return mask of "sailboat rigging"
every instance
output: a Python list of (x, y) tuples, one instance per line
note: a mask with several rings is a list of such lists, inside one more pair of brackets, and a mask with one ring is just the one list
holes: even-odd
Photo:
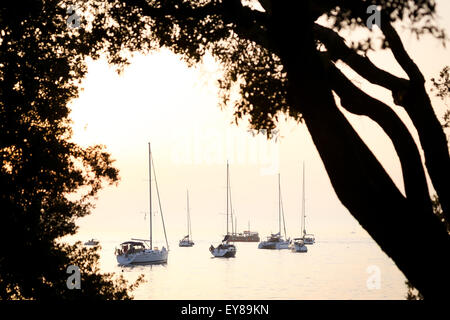
[(312, 234), (308, 234), (306, 231), (306, 224), (305, 220), (306, 214), (305, 204), (306, 200), (305, 195), (305, 167), (303, 162), (303, 201), (302, 205), (303, 209), (303, 218), (302, 222), (303, 236), (304, 243), (308, 245), (311, 245), (315, 243), (315, 236)]
[[(258, 232), (252, 232), (251, 233), (250, 228), (247, 230), (240, 233), (237, 232), (237, 218), (235, 212), (233, 208), (231, 198), (232, 200), (231, 193), (231, 182), (229, 188), (230, 208), (232, 227), (232, 232), (230, 236), (230, 241), (237, 242), (259, 242), (260, 240)], [(234, 219), (233, 221), (233, 217), (234, 215)]]
[[(120, 244), (120, 248), (116, 249), (115, 253), (117, 261), (120, 265), (143, 264), (151, 264), (166, 263), (168, 258), (168, 252), (169, 248), (161, 204), (154, 163), (153, 160), (150, 143), (148, 143), (149, 159), (149, 205), (150, 209), (149, 214), (150, 221), (149, 223), (150, 235), (148, 240), (144, 239), (132, 239), (132, 241), (127, 241)], [(152, 230), (153, 232), (152, 205), (152, 168), (154, 177), (158, 201), (159, 209), (161, 216), (162, 224), (166, 243), (166, 247), (163, 246), (161, 250), (153, 246), (153, 237)]]
[(187, 229), (188, 233), (183, 239), (179, 241), (179, 246), (182, 247), (191, 247), (195, 244), (194, 243), (192, 240), (192, 236), (191, 223), (189, 205), (189, 192), (187, 189)]
[(301, 229), (303, 232), (303, 237), (298, 238), (294, 238), (290, 246), (292, 252), (307, 252), (307, 248), (305, 244), (305, 239), (304, 237), (306, 233), (304, 225), (305, 219), (305, 171), (304, 162), (303, 165), (303, 173), (302, 178), (303, 176), (302, 189), (302, 196), (301, 217)]
[(283, 217), (284, 234), (286, 239), (286, 229), (285, 225), (284, 212), (282, 202), (281, 191), (280, 174), (278, 174), (278, 187), (279, 195), (278, 199), (279, 223), (279, 229), (278, 233), (268, 236), (266, 241), (259, 242), (258, 249), (288, 249), (289, 247), (290, 239), (284, 240), (281, 235), (281, 220)]
[(231, 243), (231, 236), (229, 232), (229, 208), (231, 200), (230, 198), (229, 175), (229, 165), (227, 160), (227, 189), (226, 194), (227, 192), (226, 200), (227, 198), (226, 209), (227, 220), (226, 229), (226, 234), (221, 244), (216, 247), (212, 245), (210, 246), (209, 250), (214, 257), (234, 257), (237, 251), (235, 245)]

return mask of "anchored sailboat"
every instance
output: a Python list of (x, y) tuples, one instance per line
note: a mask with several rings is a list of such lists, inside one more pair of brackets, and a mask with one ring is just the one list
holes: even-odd
[(179, 241), (179, 247), (191, 247), (195, 244), (194, 243), (192, 240), (191, 222), (190, 218), (189, 203), (189, 193), (187, 190), (187, 225), (188, 233), (183, 239)]
[(229, 233), (229, 207), (230, 201), (229, 197), (230, 193), (229, 182), (229, 165), (227, 160), (227, 198), (227, 202), (226, 206), (227, 210), (226, 212), (227, 218), (227, 233), (222, 241), (223, 242), (216, 247), (215, 248), (212, 244), (209, 249), (211, 253), (214, 257), (234, 257), (236, 253), (236, 248), (234, 244), (229, 243), (231, 240), (231, 236)]
[(278, 174), (279, 198), (279, 232), (275, 234), (268, 236), (266, 241), (259, 242), (258, 249), (288, 249), (289, 247), (290, 239), (284, 240), (281, 235), (281, 219), (283, 219), (284, 233), (286, 239), (286, 229), (284, 216), (284, 212), (282, 202), (281, 193), (280, 174)]
[(302, 198), (301, 219), (301, 230), (303, 230), (303, 237), (299, 238), (294, 238), (291, 244), (290, 245), (292, 252), (307, 252), (307, 248), (305, 244), (305, 240), (304, 237), (306, 232), (304, 226), (305, 218), (304, 220), (305, 214), (305, 172), (304, 163), (303, 166), (303, 179), (302, 194)]
[(97, 246), (99, 243), (100, 242), (96, 239), (93, 238), (88, 241), (84, 243), (84, 245), (89, 246)]
[[(259, 233), (254, 231), (250, 231), (250, 223), (248, 223), (248, 230), (245, 230), (241, 233), (237, 233), (237, 231), (233, 231), (235, 232), (231, 235), (231, 241), (238, 242), (259, 242), (260, 240)], [(238, 222), (235, 222), (236, 226)], [(234, 229), (237, 230), (237, 226)]]
[[(168, 258), (168, 244), (163, 215), (162, 211), (161, 204), (152, 155), (150, 143), (148, 143), (149, 151), (149, 179), (150, 217), (150, 236), (149, 240), (133, 239), (130, 241), (123, 242), (115, 252), (117, 261), (120, 265), (141, 264), (151, 264), (166, 263)], [(153, 174), (155, 179), (155, 183), (160, 211), (167, 249), (163, 246), (161, 250), (157, 247), (153, 247), (152, 236), (152, 164), (153, 166)]]
[[(232, 227), (232, 231), (230, 235), (229, 241), (236, 242), (259, 242), (260, 240), (258, 232), (251, 232), (250, 229), (250, 221), (248, 225), (248, 230), (241, 233), (237, 233), (237, 218), (234, 212), (231, 199), (232, 199), (231, 194), (231, 186), (229, 187), (230, 203), (230, 210)], [(233, 213), (234, 215), (234, 225), (233, 222)]]
[[(306, 214), (305, 215), (306, 210), (307, 209), (303, 208), (303, 230), (303, 240), (305, 244), (310, 245), (314, 244), (315, 242), (315, 236), (312, 234), (308, 234), (306, 231), (306, 224), (305, 220)], [(303, 165), (303, 189), (304, 191), (305, 189), (305, 176), (304, 163)], [(303, 193), (303, 207), (305, 207), (305, 195), (303, 190)]]

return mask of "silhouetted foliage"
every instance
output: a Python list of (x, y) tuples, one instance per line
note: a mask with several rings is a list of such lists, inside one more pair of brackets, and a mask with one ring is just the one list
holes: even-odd
[(432, 196), (432, 202), (433, 210), (434, 214), (438, 217), (441, 222), (446, 225), (447, 229), (447, 231), (450, 235), (450, 221), (446, 220), (446, 219), (443, 212), (442, 207), (439, 200), (439, 198), (436, 194)]
[[(102, 146), (81, 147), (70, 141), (72, 132), (70, 127), (68, 102), (78, 95), (80, 79), (86, 74), (85, 55), (96, 57), (106, 38), (104, 26), (95, 25), (90, 29), (71, 30), (67, 26), (66, 8), (60, 6), (61, 1), (24, 1), (20, 2), (3, 2), (0, 11), (0, 178), (0, 241), (2, 245), (0, 256), (0, 299), (130, 299), (130, 291), (141, 279), (129, 287), (122, 277), (115, 280), (112, 274), (100, 274), (98, 267), (98, 256), (96, 249), (88, 250), (79, 243), (72, 245), (58, 243), (61, 237), (74, 234), (77, 230), (76, 219), (89, 214), (93, 206), (91, 202), (104, 182), (111, 184), (118, 181), (118, 173), (109, 154), (104, 151)], [(82, 290), (68, 290), (66, 269), (71, 263), (81, 268)], [(111, 28), (111, 36), (116, 32)]]
[(414, 288), (409, 281), (404, 282), (406, 283), (408, 289), (406, 297), (407, 300), (422, 300), (425, 298), (417, 291), (418, 290)]
[(443, 100), (448, 97), (450, 96), (450, 66), (445, 66), (440, 73), (438, 79), (432, 78), (431, 80), (434, 87), (434, 89), (432, 88), (431, 90), (432, 92), (437, 90), (436, 96), (442, 99)]
[[(433, 285), (444, 287), (450, 284), (448, 273), (429, 269), (430, 265), (450, 266), (442, 257), (450, 248), (450, 240), (444, 224), (433, 213), (425, 172), (418, 146), (403, 122), (390, 106), (368, 95), (352, 83), (338, 67), (337, 62), (342, 62), (370, 82), (391, 91), (394, 103), (405, 109), (418, 133), (427, 171), (440, 200), (444, 217), (448, 220), (450, 212), (450, 160), (446, 138), (424, 86), (424, 77), (405, 49), (393, 23), (402, 21), (410, 31), (418, 37), (428, 33), (442, 42), (446, 41), (445, 33), (434, 21), (436, 6), (433, 0), (414, 1), (410, 0), (351, 1), (341, 0), (281, 1), (200, 0), (195, 1), (173, 0), (110, 0), (103, 16), (139, 36), (140, 49), (131, 44), (128, 38), (123, 43), (123, 48), (131, 51), (167, 47), (191, 64), (198, 63), (207, 52), (220, 62), (225, 74), (219, 83), (224, 106), (229, 102), (231, 88), (238, 86), (241, 97), (234, 106), (236, 121), (246, 118), (253, 129), (272, 129), (276, 127), (279, 114), (284, 113), (305, 123), (321, 157), (337, 196), (386, 253), (391, 257), (413, 285), (425, 296), (438, 297)], [(391, 139), (400, 160), (406, 196), (401, 193), (379, 162), (339, 110), (334, 95), (339, 97), (341, 106), (350, 112), (368, 117), (377, 123)], [(408, 78), (399, 77), (374, 65), (366, 54), (370, 50), (389, 50), (406, 73)], [(366, 28), (368, 5), (376, 4), (380, 13), (381, 42)], [(356, 43), (349, 43), (337, 33), (341, 30), (357, 29), (366, 29), (367, 39)], [(432, 241), (431, 248), (422, 243), (411, 247), (409, 239), (419, 234)], [(319, 24), (319, 18), (328, 18), (327, 24)], [(417, 250), (424, 256), (418, 261)]]
[[(76, 96), (76, 82), (85, 72), (83, 57), (89, 54), (95, 58), (103, 51), (110, 62), (122, 67), (127, 63), (126, 53), (136, 51), (146, 52), (162, 47), (169, 48), (190, 64), (198, 63), (207, 52), (211, 54), (222, 64), (224, 76), (219, 83), (224, 104), (229, 102), (231, 87), (238, 86), (241, 96), (234, 107), (236, 119), (248, 118), (253, 129), (271, 129), (277, 126), (278, 114), (285, 113), (306, 124), (339, 199), (419, 291), (426, 297), (440, 297), (436, 288), (448, 291), (450, 265), (445, 256), (450, 248), (450, 238), (444, 225), (433, 212), (425, 171), (418, 147), (422, 147), (427, 172), (439, 198), (444, 217), (448, 222), (450, 215), (450, 160), (446, 138), (424, 86), (425, 80), (420, 70), (407, 53), (392, 23), (403, 22), (418, 37), (427, 33), (442, 41), (446, 41), (445, 34), (434, 22), (435, 0), (389, 0), (306, 0), (302, 1), (178, 0), (89, 0), (85, 1), (57, 1), (29, 2), (30, 6), (2, 9), (1, 16), (10, 20), (2, 30), (2, 48), (10, 49), (2, 59), (2, 83), (8, 91), (2, 97), (2, 116), (6, 106), (12, 105), (6, 121), (11, 121), (10, 131), (30, 127), (21, 123), (27, 119), (51, 125), (52, 114), (58, 125), (49, 136), (49, 140), (67, 136), (68, 124), (60, 120), (67, 116), (67, 100)], [(380, 126), (392, 142), (401, 164), (405, 196), (397, 187), (376, 158), (338, 108), (335, 96), (339, 97), (340, 105), (349, 112), (368, 117)], [(370, 96), (353, 84), (338, 67), (339, 60), (370, 82), (391, 91), (394, 104), (404, 108), (418, 134), (420, 145), (415, 142), (406, 126), (390, 106)], [(367, 30), (366, 40), (350, 44), (338, 34), (339, 30), (366, 29), (367, 7), (375, 3), (380, 10), (381, 45), (377, 45), (376, 36)], [(406, 74), (406, 78), (399, 77), (376, 66), (365, 54), (369, 50), (390, 50)], [(97, 181), (102, 178), (114, 180), (110, 167), (110, 159), (104, 155), (99, 162), (82, 161)], [(14, 132), (9, 132), (13, 142), (1, 149), (13, 159), (21, 159), (23, 145), (32, 145)], [(80, 28), (67, 31), (65, 8), (74, 5), (80, 15)], [(78, 159), (93, 159), (73, 145), (62, 151), (52, 145), (52, 157), (74, 151)], [(67, 174), (76, 175), (68, 187), (71, 191), (86, 184), (84, 173), (72, 169)], [(24, 89), (33, 98), (23, 106), (15, 100), (21, 98)], [(418, 241), (412, 246), (410, 241), (420, 235), (429, 241)], [(83, 215), (87, 209), (80, 204), (75, 215)], [(329, 19), (327, 24), (319, 24), (320, 17)], [(61, 226), (67, 233), (74, 229)], [(17, 83), (17, 74), (25, 79)], [(51, 197), (52, 203), (61, 197)], [(10, 165), (1, 170), (7, 173)], [(37, 153), (34, 149), (27, 156)], [(95, 148), (97, 154), (105, 154)]]
[[(438, 79), (432, 78), (431, 80), (434, 87), (430, 91), (437, 91), (436, 96), (440, 98), (444, 101), (450, 97), (450, 66), (445, 66), (440, 73)], [(450, 128), (450, 108), (446, 103), (447, 109), (444, 114), (443, 119), (443, 125), (442, 123), (443, 128)]]

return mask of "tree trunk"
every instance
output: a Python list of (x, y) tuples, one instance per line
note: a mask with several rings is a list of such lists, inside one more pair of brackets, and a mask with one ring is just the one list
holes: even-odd
[(425, 157), (425, 164), (441, 204), (446, 220), (450, 222), (450, 159), (447, 140), (440, 123), (435, 114), (430, 101), (423, 84), (411, 81), (411, 87), (402, 99), (402, 104), (412, 121), (418, 133)]
[(392, 142), (401, 164), (406, 197), (413, 206), (428, 214), (433, 215), (433, 211), (425, 174), (422, 163), (420, 154), (413, 138), (404, 124), (392, 109), (380, 101), (371, 97), (358, 88), (332, 63), (329, 61), (325, 67), (327, 74), (330, 78), (332, 89), (337, 93), (341, 100), (341, 105), (348, 111), (355, 114), (367, 116), (379, 125), (389, 137)]
[[(450, 249), (450, 239), (444, 227), (436, 217), (416, 208), (401, 194), (385, 171), (336, 106), (318, 54), (315, 49), (312, 34), (312, 21), (308, 20), (309, 15), (307, 1), (301, 2), (302, 9), (297, 11), (293, 4), (285, 2), (280, 3), (273, 1), (273, 18), (271, 27), (272, 37), (280, 49), (280, 56), (288, 76), (288, 92), (291, 103), (302, 113), (311, 136), (323, 162), (334, 189), (339, 199), (388, 256), (392, 258), (411, 283), (427, 298), (443, 298), (437, 294), (449, 289), (450, 281), (448, 273), (450, 265), (446, 256)], [(296, 34), (295, 41), (290, 35)]]

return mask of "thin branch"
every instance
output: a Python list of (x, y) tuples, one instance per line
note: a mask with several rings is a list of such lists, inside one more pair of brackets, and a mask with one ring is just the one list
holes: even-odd
[(386, 14), (382, 14), (381, 25), (381, 30), (383, 33), (395, 58), (400, 65), (407, 74), (411, 81), (418, 81), (424, 84), (425, 80), (419, 68), (410, 57), (406, 51), (400, 38), (397, 32), (391, 23), (389, 18)]
[(328, 62), (326, 68), (333, 91), (341, 98), (341, 105), (348, 111), (355, 114), (367, 116), (378, 124), (385, 132), (391, 140), (399, 158), (401, 164), (406, 195), (407, 199), (415, 205), (420, 207), (426, 212), (432, 213), (432, 210), (430, 198), (420, 154), (414, 140), (409, 132), (407, 128), (397, 115), (389, 106), (378, 100), (368, 95), (357, 87), (332, 63)]

